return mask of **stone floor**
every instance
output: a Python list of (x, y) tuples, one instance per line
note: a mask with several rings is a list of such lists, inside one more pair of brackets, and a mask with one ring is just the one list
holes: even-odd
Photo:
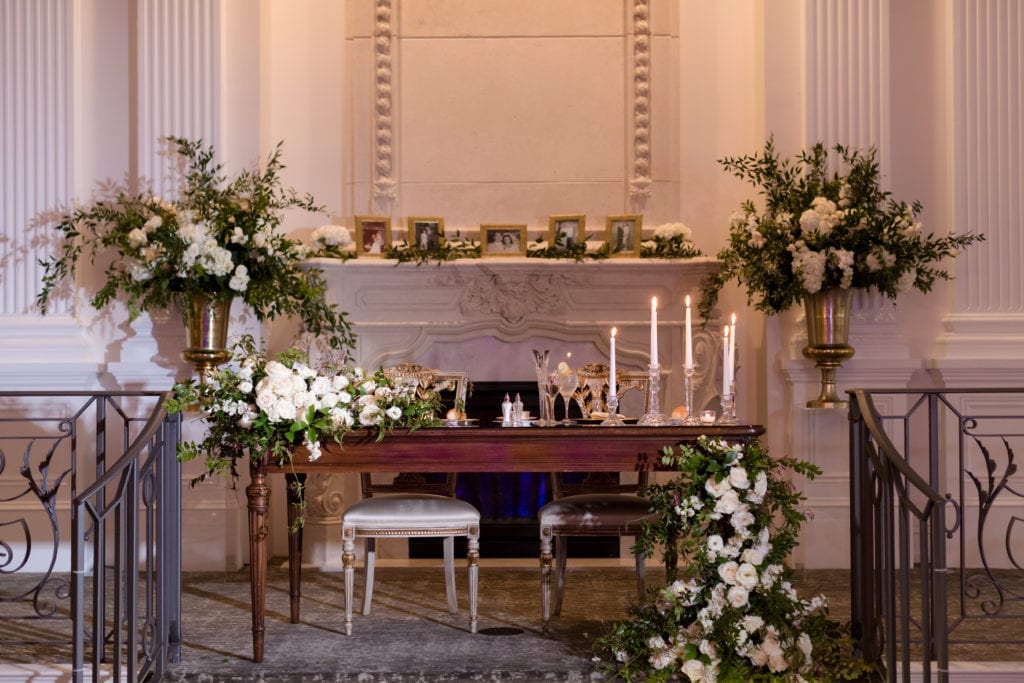
[[(437, 561), (410, 561), (416, 566), (380, 566), (377, 572), (372, 615), (355, 614), (353, 636), (343, 634), (343, 591), (339, 572), (305, 571), (300, 624), (288, 623), (288, 578), (278, 562), (273, 564), (268, 577), (265, 662), (252, 663), (248, 571), (186, 574), (183, 581), (183, 648), (181, 662), (169, 666), (166, 682), (321, 681), (581, 681), (594, 679), (591, 644), (613, 622), (625, 617), (628, 604), (636, 598), (632, 568), (618, 560), (592, 560), (570, 567), (562, 616), (554, 618), (549, 636), (540, 633), (539, 571), (535, 561), (502, 560), (480, 565), (479, 634), (469, 634), (463, 565), (458, 573), (460, 612), (452, 616), (446, 610), (442, 569)], [(37, 674), (41, 667), (67, 671), (68, 649), (60, 646), (0, 648), (0, 682), (20, 680), (69, 680)], [(845, 621), (849, 615), (848, 572), (837, 570), (817, 570), (798, 573), (797, 588), (803, 597), (825, 593), (834, 619)], [(1013, 660), (1018, 650), (981, 645), (960, 649), (959, 659)], [(29, 629), (28, 625), (6, 626), (0, 620), (0, 643), (11, 628)], [(663, 579), (662, 569), (650, 568), (651, 582)], [(17, 671), (34, 672), (19, 680)]]

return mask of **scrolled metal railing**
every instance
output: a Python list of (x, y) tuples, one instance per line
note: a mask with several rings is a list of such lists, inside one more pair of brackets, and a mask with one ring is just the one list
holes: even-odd
[[(967, 389), (963, 390), (856, 390), (850, 392), (851, 560), (852, 625), (861, 653), (886, 680), (910, 680), (912, 668), (918, 667), (923, 680), (948, 680), (952, 648), (959, 644), (1024, 645), (1024, 574), (1019, 551), (1024, 541), (1024, 497), (1017, 481), (1013, 446), (1024, 438), (1024, 389)], [(994, 628), (999, 620), (1016, 620), (1012, 628)]]
[(0, 575), (6, 575), (0, 590), (0, 646), (10, 658), (24, 657), (30, 663), (39, 644), (54, 646), (52, 651), (68, 655), (74, 681), (84, 680), (87, 669), (92, 680), (134, 681), (160, 678), (167, 662), (180, 658), (180, 469), (175, 452), (182, 433), (180, 415), (167, 415), (163, 408), (167, 392), (0, 392)]

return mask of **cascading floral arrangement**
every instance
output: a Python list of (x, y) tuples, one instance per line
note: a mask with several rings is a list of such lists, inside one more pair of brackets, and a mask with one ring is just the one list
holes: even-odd
[(811, 464), (786, 458), (773, 459), (756, 440), (743, 446), (701, 436), (696, 445), (665, 448), (662, 461), (680, 472), (670, 483), (650, 486), (645, 492), (658, 515), (638, 539), (635, 551), (650, 557), (658, 544), (665, 544), (666, 552), (678, 554), (681, 574), (664, 587), (653, 590), (646, 604), (631, 608), (631, 619), (616, 624), (594, 644), (598, 666), (604, 673), (630, 681), (665, 681), (683, 676), (690, 681), (785, 681), (854, 679), (864, 671), (854, 656), (847, 627), (829, 619), (824, 597), (799, 598), (785, 560), (797, 543), (798, 529), (806, 516), (797, 507), (803, 498), (783, 477), (787, 470), (813, 479), (821, 471)]
[(438, 424), (435, 414), (440, 405), (436, 393), (422, 394), (413, 383), (394, 382), (382, 368), (374, 372), (329, 361), (319, 368), (311, 366), (306, 352), (294, 347), (271, 359), (257, 349), (254, 339), (245, 334), (232, 347), (233, 359), (229, 364), (209, 372), (202, 383), (192, 379), (174, 385), (175, 397), (166, 406), (169, 412), (200, 410), (208, 429), (203, 441), (181, 443), (178, 450), (179, 460), (186, 461), (201, 457), (205, 458), (206, 470), (197, 480), (213, 475), (238, 476), (237, 463), (256, 462), (268, 454), (278, 465), (290, 463), (296, 446), (305, 446), (312, 461), (320, 457), (322, 442), (327, 439), (338, 441), (354, 429), (376, 430), (378, 440), (395, 428), (414, 429)]

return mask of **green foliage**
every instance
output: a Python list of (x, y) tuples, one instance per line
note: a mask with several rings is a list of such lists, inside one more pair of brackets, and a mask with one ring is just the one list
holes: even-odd
[(153, 195), (151, 190), (134, 193), (121, 189), (111, 198), (100, 199), (64, 215), (55, 227), (62, 239), (58, 252), (41, 262), (44, 271), (37, 303), (45, 314), (56, 287), (72, 275), (83, 257), (105, 263), (105, 281), (89, 303), (98, 310), (123, 297), (132, 320), (145, 311), (164, 309), (177, 299), (187, 301), (198, 294), (212, 298), (241, 297), (261, 321), (284, 316), (297, 316), (311, 333), (327, 338), (335, 348), (352, 348), (355, 339), (344, 313), (325, 302), (326, 284), (321, 270), (301, 265), (307, 251), (302, 243), (281, 237), (277, 232), (286, 210), (323, 211), (308, 194), (302, 195), (281, 185), (281, 142), (277, 145), (261, 168), (246, 169), (231, 180), (225, 176), (212, 148), (199, 141), (167, 137), (177, 155), (180, 185), (177, 199), (170, 201)]
[[(723, 286), (734, 279), (747, 288), (748, 302), (767, 314), (783, 313), (809, 293), (832, 287), (875, 288), (891, 300), (912, 288), (928, 293), (937, 279), (951, 279), (948, 271), (934, 264), (985, 238), (973, 233), (937, 237), (923, 232), (917, 217), (922, 205), (898, 201), (880, 187), (880, 173), (875, 150), (859, 151), (835, 144), (833, 158), (821, 142), (791, 159), (780, 159), (770, 138), (760, 154), (720, 159), (723, 168), (756, 188), (764, 208), (747, 199), (731, 217), (728, 245), (717, 254), (721, 269), (703, 281), (700, 314), (708, 320)], [(839, 165), (845, 172), (830, 169)]]

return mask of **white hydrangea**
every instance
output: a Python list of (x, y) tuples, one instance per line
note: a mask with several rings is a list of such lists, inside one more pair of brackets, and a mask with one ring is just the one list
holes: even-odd
[(353, 241), (351, 234), (348, 228), (338, 225), (329, 224), (319, 226), (313, 231), (312, 236), (314, 243), (324, 246), (332, 246), (342, 248), (351, 245)]

